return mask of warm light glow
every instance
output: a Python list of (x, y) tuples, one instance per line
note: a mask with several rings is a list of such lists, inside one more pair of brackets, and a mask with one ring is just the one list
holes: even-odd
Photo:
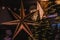
[(42, 1), (50, 1), (48, 0), (39, 0)]
[(55, 1), (56, 4), (60, 4), (60, 1)]

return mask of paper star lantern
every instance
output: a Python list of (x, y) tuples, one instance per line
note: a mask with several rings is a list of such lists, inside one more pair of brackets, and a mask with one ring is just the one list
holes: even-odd
[(25, 20), (30, 17), (30, 16), (34, 14), (35, 13), (31, 13), (27, 15), (25, 15), (23, 3), (21, 0), (21, 6), (20, 15), (19, 15), (14, 12), (9, 8), (8, 8), (10, 12), (11, 10), (12, 14), (16, 19), (16, 20), (11, 21), (7, 22), (4, 22), (0, 24), (7, 25), (17, 25), (17, 26), (12, 39), (14, 40), (17, 35), (22, 31), (20, 30), (23, 30), (34, 40), (36, 39), (34, 38), (32, 33), (28, 25), (38, 25), (40, 24), (33, 22), (35, 21), (31, 21), (27, 20), (29, 21)]

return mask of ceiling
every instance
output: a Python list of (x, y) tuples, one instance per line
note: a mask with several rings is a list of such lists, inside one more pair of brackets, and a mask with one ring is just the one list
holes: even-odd
[[(12, 7), (19, 7), (20, 6), (20, 2), (21, 0), (0, 0), (0, 7), (2, 5)], [(26, 7), (34, 4), (35, 2), (36, 4), (36, 0), (22, 0), (24, 2), (24, 6), (26, 6)]]

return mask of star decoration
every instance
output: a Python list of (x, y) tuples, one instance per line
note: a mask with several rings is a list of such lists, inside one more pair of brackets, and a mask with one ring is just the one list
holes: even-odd
[[(32, 15), (35, 21), (37, 19), (37, 15), (39, 20), (41, 18), (42, 19), (44, 13), (43, 9), (42, 9), (40, 4), (38, 2), (37, 5), (37, 11), (36, 11), (33, 13), (32, 13), (25, 15), (24, 8), (22, 0), (21, 1), (21, 6), (20, 15), (19, 15), (11, 10), (12, 9), (8, 8), (9, 12), (10, 10), (12, 14), (16, 20), (11, 21), (7, 22), (0, 23), (0, 24), (7, 25), (17, 25), (17, 27), (16, 28), (12, 39), (14, 40), (17, 35), (22, 31), (20, 30), (23, 30), (34, 40), (36, 39), (34, 38), (32, 33), (28, 25), (34, 25), (32, 26), (36, 25), (39, 25), (39, 23), (34, 21), (28, 20), (27, 20), (30, 16), (30, 19)], [(38, 14), (34, 13), (36, 12), (39, 11), (39, 13)], [(35, 15), (34, 16), (34, 14), (35, 14)]]
[(21, 2), (21, 6), (20, 15), (19, 15), (14, 12), (9, 8), (7, 9), (12, 12), (12, 14), (17, 20), (10, 21), (8, 22), (4, 22), (0, 24), (7, 25), (17, 25), (17, 26), (12, 39), (16, 39), (15, 38), (21, 31), (22, 30), (23, 30), (34, 40), (36, 39), (34, 38), (32, 33), (28, 25), (39, 25), (39, 24), (33, 21), (31, 21), (27, 20), (29, 21), (25, 20), (30, 17), (30, 16), (34, 14), (35, 13), (31, 13), (27, 15), (25, 15), (23, 4), (22, 0)]

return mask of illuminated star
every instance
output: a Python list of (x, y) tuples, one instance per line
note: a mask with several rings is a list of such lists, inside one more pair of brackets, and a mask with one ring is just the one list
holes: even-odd
[[(28, 25), (40, 25), (36, 23), (34, 21), (28, 21), (26, 19), (29, 18), (30, 16), (34, 14), (31, 13), (27, 15), (26, 16), (24, 11), (23, 2), (21, 1), (21, 10), (20, 10), (20, 15), (17, 14), (10, 9), (8, 10), (12, 12), (12, 14), (17, 20), (9, 21), (9, 22), (4, 22), (0, 24), (4, 24), (4, 25), (17, 25), (16, 29), (13, 36), (13, 39), (15, 39), (16, 36), (21, 32), (21, 30), (24, 30), (34, 40), (36, 39), (33, 37), (33, 35), (29, 27), (28, 27)], [(29, 24), (27, 25), (27, 24)]]
[[(32, 21), (27, 20), (28, 18), (34, 15), (34, 13), (32, 13), (25, 15), (23, 3), (21, 0), (21, 6), (20, 15), (19, 15), (11, 10), (9, 7), (8, 10), (12, 12), (12, 15), (17, 19), (12, 21), (6, 22), (4, 22), (0, 24), (7, 25), (17, 25), (17, 26), (12, 39), (14, 40), (17, 35), (22, 31), (20, 30), (23, 30), (34, 40), (36, 39), (34, 38), (32, 33), (28, 25), (39, 25), (39, 23)], [(43, 14), (40, 14), (45, 12), (42, 10), (42, 9), (40, 4), (39, 3), (40, 6), (37, 5), (37, 10), (39, 10), (38, 16), (39, 15), (40, 15), (39, 18), (42, 19)], [(35, 15), (34, 18), (35, 20), (37, 17), (35, 19)], [(37, 4), (38, 4), (38, 3), (37, 2)]]

